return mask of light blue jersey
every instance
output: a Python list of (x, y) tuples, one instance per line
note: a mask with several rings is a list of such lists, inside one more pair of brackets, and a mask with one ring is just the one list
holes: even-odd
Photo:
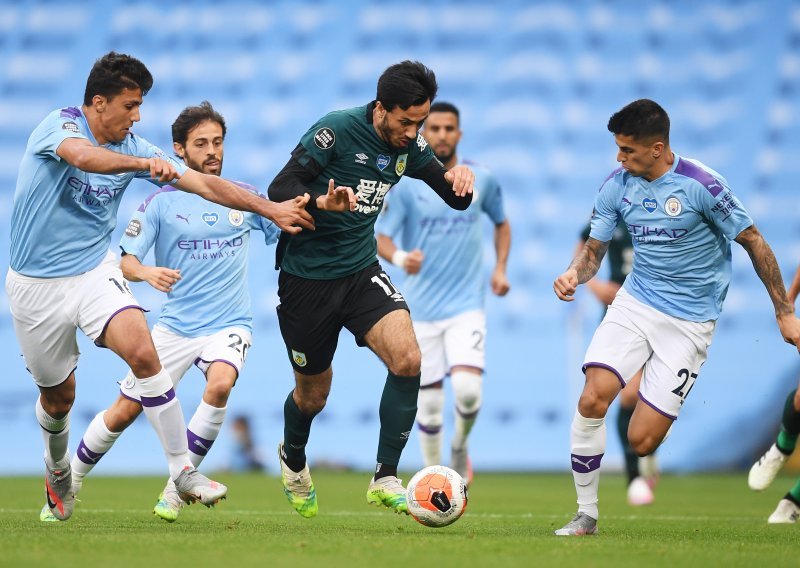
[(376, 232), (391, 237), (404, 250), (421, 249), (425, 255), (419, 274), (406, 276), (402, 290), (415, 321), (435, 321), (445, 319), (470, 310), (483, 309), (486, 284), (483, 272), (483, 235), (480, 212), (486, 213), (494, 224), (504, 223), (505, 219), (501, 189), (493, 175), (487, 169), (469, 164), (475, 175), (474, 193), (471, 205), (464, 211), (453, 210), (422, 181), (405, 177), (391, 190), (383, 212), (376, 223)]
[(634, 261), (632, 271), (625, 281), (624, 288), (640, 301), (668, 315), (695, 322), (701, 322), (718, 319), (729, 285), (731, 272), (731, 241), (754, 223), (723, 177), (699, 162), (675, 156), (675, 162), (668, 172), (652, 182), (633, 176), (621, 168), (613, 172), (605, 182), (596, 198), (590, 236), (600, 241), (610, 241), (619, 216), (626, 224), (634, 244)]
[[(251, 229), (263, 230), (267, 245), (277, 242), (280, 231), (271, 221), (253, 213), (234, 210), (206, 200), (199, 196), (181, 191), (168, 186), (147, 198), (134, 214), (120, 242), (123, 252), (134, 255), (141, 261), (154, 245), (155, 266), (181, 270), (181, 279), (174, 286), (162, 308), (158, 323), (176, 333), (186, 337), (207, 336), (228, 327), (236, 326), (252, 331), (252, 313), (247, 281), (248, 255)], [(246, 184), (237, 184), (257, 194), (253, 187)]]
[[(143, 178), (160, 185), (149, 177), (149, 171), (105, 175), (88, 173), (72, 166), (58, 156), (56, 150), (66, 138), (84, 138), (97, 145), (80, 108), (70, 107), (51, 112), (31, 134), (20, 165), (13, 205), (11, 225), (11, 268), (22, 275), (44, 278), (71, 276), (86, 272), (98, 266), (108, 251), (122, 194), (134, 178)], [(184, 164), (167, 156), (157, 147), (131, 132), (121, 143), (102, 145), (107, 149), (123, 154), (146, 158), (156, 156), (170, 160), (180, 175), (188, 169)]]

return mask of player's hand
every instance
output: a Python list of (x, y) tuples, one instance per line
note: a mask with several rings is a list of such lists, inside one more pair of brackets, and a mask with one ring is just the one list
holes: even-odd
[(575, 292), (579, 283), (578, 281), (577, 272), (573, 269), (569, 269), (554, 280), (553, 288), (555, 293), (560, 300), (565, 301), (573, 301)]
[(496, 269), (493, 273), (490, 281), (492, 292), (496, 295), (501, 297), (506, 295), (510, 290), (510, 284), (504, 271), (502, 270)]
[(314, 219), (305, 208), (310, 198), (310, 194), (306, 193), (305, 194), (283, 202), (271, 202), (273, 207), (267, 217), (271, 220), (283, 231), (292, 234), (298, 234), (302, 229), (315, 230)]
[(777, 318), (777, 322), (782, 335), (786, 342), (796, 346), (800, 352), (800, 319), (798, 319), (794, 313), (778, 315)]
[(445, 180), (452, 185), (454, 193), (460, 197), (473, 193), (474, 179), (474, 175), (469, 167), (462, 165), (456, 165), (445, 173)]
[(152, 157), (147, 160), (148, 162), (151, 178), (162, 183), (166, 183), (180, 178), (180, 176), (172, 163), (162, 158)]
[(318, 197), (316, 202), (319, 209), (330, 211), (344, 212), (347, 211), (354, 211), (356, 207), (356, 198), (351, 187), (343, 186), (335, 186), (333, 179), (329, 179), (328, 191), (326, 195)]
[(424, 259), (424, 253), (419, 249), (414, 249), (409, 251), (403, 263), (403, 268), (407, 274), (416, 274), (420, 272)]
[(155, 289), (165, 293), (169, 293), (173, 290), (173, 286), (181, 279), (180, 270), (161, 267), (143, 267), (142, 279), (151, 285)]

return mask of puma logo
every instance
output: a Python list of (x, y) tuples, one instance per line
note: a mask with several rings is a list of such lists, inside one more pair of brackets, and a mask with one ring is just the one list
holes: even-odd
[(187, 216), (183, 216), (179, 214), (176, 214), (176, 219), (180, 219), (186, 221), (187, 224), (189, 224), (189, 218), (191, 215), (192, 214), (187, 214)]
[(595, 460), (597, 458), (590, 458), (585, 462), (574, 456), (571, 457), (573, 463), (577, 463), (585, 467), (587, 471), (589, 470), (591, 466), (591, 462)]

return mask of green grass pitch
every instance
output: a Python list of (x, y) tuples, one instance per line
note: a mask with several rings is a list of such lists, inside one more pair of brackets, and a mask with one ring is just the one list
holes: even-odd
[(552, 531), (570, 519), (576, 505), (570, 474), (477, 474), (465, 516), (452, 526), (439, 529), (424, 528), (410, 518), (365, 505), (369, 473), (313, 472), (321, 510), (315, 519), (303, 519), (289, 507), (276, 476), (222, 475), (217, 478), (229, 485), (229, 498), (212, 510), (196, 504), (185, 509), (175, 524), (164, 523), (150, 512), (163, 483), (163, 478), (89, 477), (73, 518), (65, 523), (40, 523), (37, 516), (44, 499), (42, 478), (2, 478), (2, 501), (0, 505), (0, 567), (133, 567), (212, 566), (224, 568), (296, 566), (347, 567), (530, 566), (724, 566), (773, 567), (799, 565), (798, 525), (767, 526), (766, 519), (794, 479), (782, 476), (764, 493), (753, 493), (746, 487), (746, 474), (726, 475), (663, 476), (653, 506), (638, 509), (626, 505), (624, 481), (620, 475), (602, 476), (600, 535), (580, 538), (553, 537)]

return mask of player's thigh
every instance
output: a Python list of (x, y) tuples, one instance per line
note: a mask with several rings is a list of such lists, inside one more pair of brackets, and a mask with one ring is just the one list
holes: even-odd
[(441, 322), (433, 321), (429, 322), (413, 322), (413, 327), (421, 353), (421, 386), (427, 386), (442, 380), (447, 373), (448, 369), (444, 346), (444, 331)]
[(325, 280), (314, 280), (302, 278), (280, 271), (278, 290), (280, 302), (277, 308), (278, 322), (290, 361), (295, 372), (304, 375), (315, 375), (321, 373), (330, 367), (337, 346), (339, 333), (342, 327), (341, 306), (347, 279)]
[(459, 366), (471, 367), (481, 373), (485, 367), (485, 354), (486, 320), (485, 313), (481, 310), (472, 310), (450, 318), (446, 328), (444, 338), (446, 355), (449, 369)]
[(409, 314), (406, 310), (394, 310), (383, 316), (378, 322), (374, 324), (364, 336), (362, 341), (380, 358), (392, 373), (405, 376), (412, 376), (420, 373), (421, 357)]
[(593, 336), (585, 356), (583, 366), (584, 372), (591, 367), (605, 368), (616, 376), (623, 387), (639, 372), (652, 353), (651, 347), (645, 334), (640, 325), (640, 318), (633, 308), (615, 301), (609, 308)]
[[(102, 338), (113, 318), (127, 309), (144, 310), (133, 295), (119, 267), (118, 259), (110, 252), (100, 265), (80, 276), (79, 285), (75, 288), (76, 300), (78, 304), (77, 323), (83, 332), (98, 345), (102, 345)], [(126, 329), (115, 332), (114, 342), (119, 344), (132, 343), (139, 344), (144, 334), (149, 335), (145, 318), (135, 318), (135, 325), (125, 325)]]
[(239, 327), (229, 327), (213, 334), (207, 338), (196, 362), (197, 367), (210, 379), (210, 371), (215, 368), (223, 381), (227, 381), (231, 377), (234, 384), (240, 374), (245, 362), (248, 351), (252, 344), (252, 336), (249, 330)]
[(369, 346), (393, 372), (418, 373), (420, 354), (410, 317), (408, 307), (403, 297), (377, 262), (353, 276), (352, 284), (347, 291), (344, 325), (354, 336), (359, 346)]
[(76, 368), (80, 354), (76, 338), (76, 318), (77, 304), (74, 300), (75, 277), (50, 279), (30, 278), (9, 270), (6, 281), (6, 290), (14, 328), (26, 366), (38, 386), (45, 388), (51, 388), (64, 382)]
[(677, 418), (698, 377), (702, 366), (706, 360), (714, 329), (714, 322), (689, 322), (661, 314), (663, 318), (652, 330), (654, 353), (645, 366), (639, 390), (640, 399), (654, 409), (673, 420)]
[[(205, 338), (188, 338), (175, 333), (157, 324), (152, 330), (152, 338), (159, 358), (163, 367), (169, 374), (174, 386), (177, 386), (187, 371), (197, 360), (200, 354)], [(134, 401), (141, 401), (140, 395), (138, 391), (138, 384), (132, 372), (129, 371), (127, 375), (120, 383), (120, 390), (122, 395)]]

